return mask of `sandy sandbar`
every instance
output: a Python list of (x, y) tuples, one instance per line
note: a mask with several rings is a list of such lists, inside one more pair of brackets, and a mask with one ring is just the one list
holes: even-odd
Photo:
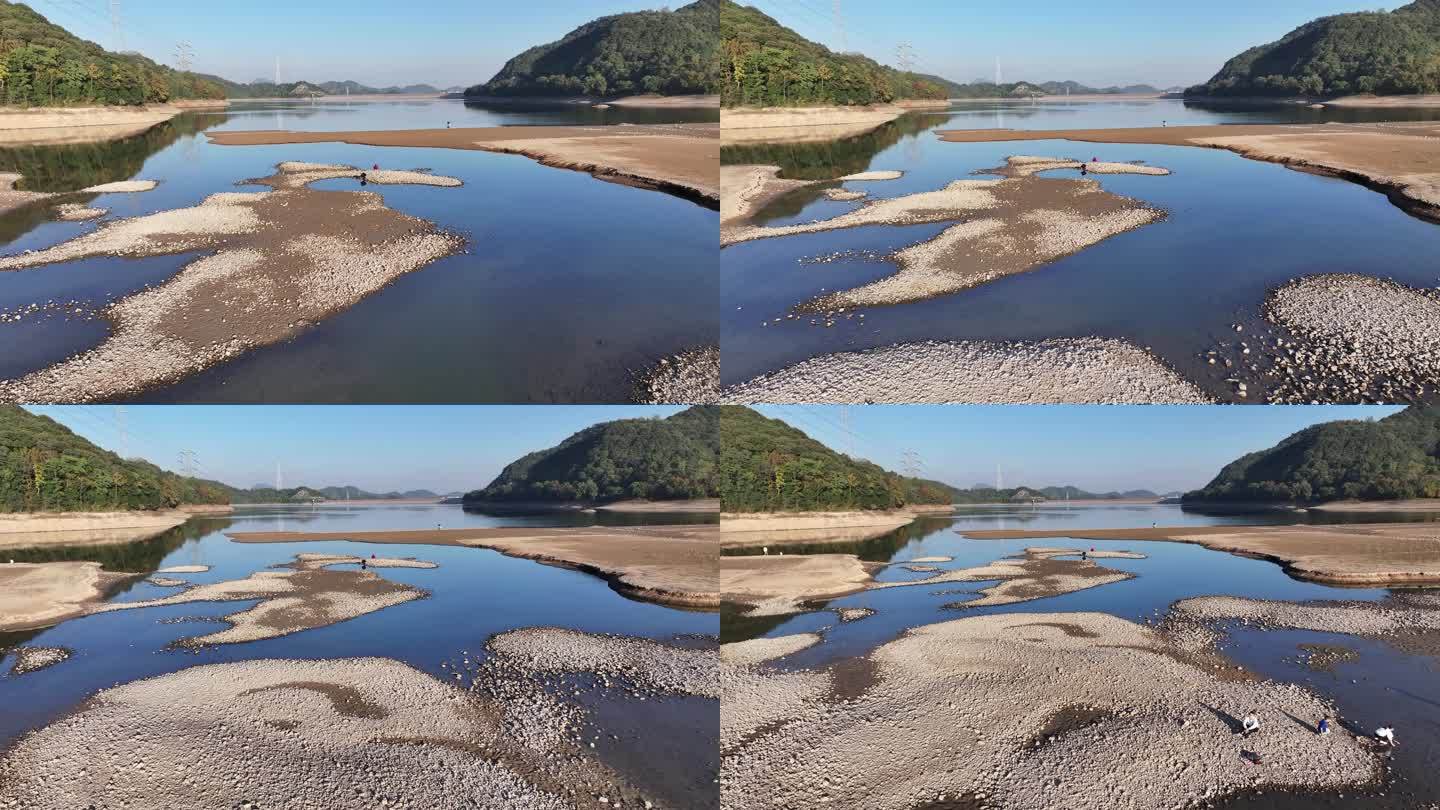
[[(230, 628), (180, 640), (177, 645), (189, 647), (257, 641), (327, 626), (427, 596), (424, 590), (389, 581), (367, 570), (329, 570), (332, 565), (361, 562), (357, 557), (301, 554), (287, 571), (258, 571), (246, 578), (193, 586), (170, 596), (140, 601), (112, 602), (94, 606), (90, 612), (101, 613), (189, 603), (260, 600), (256, 606), (222, 617)], [(431, 564), (410, 560), (374, 559), (366, 562), (372, 567), (435, 567)]]
[(1436, 122), (1294, 125), (1213, 125), (1136, 128), (1053, 130), (941, 130), (940, 139), (953, 142), (982, 142), (1059, 139), (1105, 143), (1152, 144), (1210, 147), (1230, 150), (1248, 158), (1267, 161), (1351, 180), (1385, 193), (1398, 205), (1421, 216), (1440, 219), (1440, 126)]
[(1058, 537), (1101, 540), (1170, 541), (1198, 544), (1214, 550), (1270, 560), (1281, 565), (1293, 577), (1335, 585), (1368, 586), (1440, 583), (1440, 524), (1427, 523), (1330, 525), (1167, 527), (1123, 529), (1007, 530), (966, 530), (964, 536), (974, 539), (1020, 539)]
[(1063, 338), (1032, 342), (936, 341), (902, 344), (862, 351), (822, 355), (723, 389), (721, 401), (740, 404), (767, 403), (965, 403), (988, 404), (1023, 403), (1046, 404), (1201, 404), (1213, 401), (1199, 387), (1179, 375), (1151, 353), (1125, 341), (1101, 338)]
[[(400, 277), (460, 249), (463, 238), (437, 230), (432, 224), (385, 207), (379, 194), (356, 191), (320, 191), (306, 187), (317, 180), (356, 177), (354, 167), (284, 162), (275, 175), (248, 182), (272, 186), (273, 192), (215, 193), (197, 206), (115, 221), (54, 247), (0, 258), (0, 270), (14, 270), (96, 256), (144, 257), (206, 251), (167, 281), (119, 300), (104, 311), (113, 331), (99, 346), (22, 377), (0, 381), (0, 401), (41, 402), (85, 402), (118, 398), (175, 381), (253, 349), (290, 339), (315, 323), (352, 306)], [(459, 181), (418, 172), (374, 172), (370, 182), (453, 185)]]
[(224, 145), (248, 145), (337, 142), (375, 146), (430, 147), (479, 150), (524, 155), (549, 166), (587, 172), (596, 178), (663, 191), (712, 207), (718, 207), (719, 126), (711, 124), (670, 124), (660, 125), (590, 126), (531, 126), (340, 132), (234, 131), (206, 133), (211, 142)]
[(488, 548), (512, 556), (583, 571), (607, 580), (617, 591), (633, 598), (675, 606), (708, 609), (719, 608), (720, 597), (716, 589), (720, 533), (717, 525), (679, 525), (623, 527), (466, 529), (365, 532), (237, 532), (226, 535), (237, 542), (290, 542), (328, 540), (379, 543), (458, 545)]
[(340, 660), (260, 660), (204, 665), (107, 689), (73, 715), (22, 738), (0, 759), (0, 806), (45, 810), (107, 805), (121, 796), (141, 797), (131, 804), (155, 807), (240, 807), (319, 807), (365, 810), (403, 806), (458, 810), (471, 807), (559, 810), (596, 805), (596, 795), (624, 796), (641, 807), (637, 794), (618, 791), (619, 777), (573, 744), (536, 734), (520, 736), (511, 732), (515, 723), (540, 727), (555, 716), (468, 693), (397, 661), (375, 657)]
[(99, 562), (66, 561), (42, 563), (0, 563), (0, 632), (45, 627), (89, 612), (118, 585), (144, 575), (103, 571)]

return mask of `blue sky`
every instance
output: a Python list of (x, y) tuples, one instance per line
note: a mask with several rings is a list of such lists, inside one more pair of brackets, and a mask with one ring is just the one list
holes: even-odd
[(1399, 411), (1399, 407), (1331, 406), (860, 406), (848, 408), (848, 434), (843, 407), (811, 406), (762, 406), (756, 409), (773, 418), (780, 418), (836, 449), (866, 458), (893, 470), (903, 470), (902, 453), (909, 448), (919, 453), (924, 475), (964, 488), (981, 482), (993, 484), (999, 463), (1006, 486), (1075, 485), (1095, 492), (1147, 488), (1160, 492), (1192, 489), (1206, 484), (1223, 465), (1245, 453), (1265, 448), (1309, 425), (1330, 420), (1380, 418)]
[[(529, 47), (554, 40), (597, 16), (664, 6), (656, 0), (531, 0), (508, 4), (493, 0), (327, 0), (220, 2), (189, 0), (120, 0), (125, 47), (172, 66), (176, 42), (187, 39), (195, 49), (194, 69), (241, 82), (273, 77), (278, 56), (282, 81), (323, 81), (351, 79), (375, 86), (426, 82), (443, 86), (475, 84), (489, 79), (508, 58)], [(27, 5), (76, 34), (115, 51), (118, 47), (110, 23), (107, 0), (28, 0)]]
[[(1225, 60), (1252, 46), (1272, 41), (1315, 17), (1360, 10), (1393, 9), (1405, 3), (1358, 0), (1213, 0), (1197, 3), (1144, 0), (1012, 0), (1008, 2), (957, 2), (949, 0), (840, 0), (847, 47), (893, 65), (897, 44), (913, 45), (918, 69), (965, 83), (978, 78), (993, 79), (996, 58), (1000, 58), (1004, 81), (1076, 80), (1094, 86), (1151, 83), (1161, 87), (1193, 84), (1209, 79)], [(831, 0), (742, 0), (813, 40), (840, 50)]]
[(183, 449), (196, 451), (201, 475), (239, 487), (274, 483), (277, 462), (281, 465), (285, 486), (357, 486), (374, 492), (426, 488), (441, 492), (474, 489), (488, 484), (504, 465), (528, 452), (555, 445), (571, 433), (598, 422), (623, 418), (667, 416), (682, 409), (663, 406), (129, 406), (27, 406), (27, 410), (49, 416), (103, 448), (121, 453), (121, 424), (129, 438), (129, 456), (143, 457), (166, 469), (179, 470), (178, 455)]

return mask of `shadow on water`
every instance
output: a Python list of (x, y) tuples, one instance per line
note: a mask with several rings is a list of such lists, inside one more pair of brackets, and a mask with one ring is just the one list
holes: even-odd
[[(15, 189), (45, 192), (70, 192), (95, 185), (128, 179), (136, 175), (151, 156), (179, 141), (182, 137), (194, 135), (225, 123), (230, 117), (223, 114), (198, 115), (187, 113), (156, 125), (143, 133), (121, 139), (92, 143), (0, 147), (0, 171), (20, 173), (22, 177), (15, 185)], [(13, 238), (0, 231), (0, 238)]]

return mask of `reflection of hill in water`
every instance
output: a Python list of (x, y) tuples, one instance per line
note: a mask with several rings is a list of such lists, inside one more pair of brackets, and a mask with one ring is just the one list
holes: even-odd
[(4, 550), (4, 557), (18, 562), (39, 563), (66, 561), (89, 561), (100, 562), (106, 571), (152, 574), (164, 558), (190, 540), (196, 540), (208, 534), (227, 528), (233, 522), (228, 518), (201, 517), (192, 519), (181, 525), (146, 539), (132, 542), (95, 545), (70, 545)]
[[(876, 562), (889, 562), (896, 552), (913, 541), (919, 540), (949, 527), (952, 523), (951, 518), (922, 517), (911, 523), (874, 538), (861, 541), (839, 541), (834, 543), (772, 544), (767, 546), (770, 554), (854, 554), (862, 560)], [(754, 556), (762, 553), (761, 548), (753, 546), (749, 547), (722, 549), (721, 556)]]
[(10, 147), (0, 148), (0, 171), (14, 172), (24, 175), (15, 188), (32, 191), (59, 192), (74, 191), (91, 186), (130, 178), (139, 172), (148, 158), (186, 136), (191, 136), (229, 120), (225, 114), (183, 114), (134, 136), (100, 143)]
[(805, 180), (827, 180), (867, 170), (873, 157), (901, 140), (944, 124), (948, 119), (944, 116), (909, 114), (861, 135), (832, 141), (788, 144), (739, 144), (721, 147), (721, 165), (776, 165), (782, 167), (781, 178)]

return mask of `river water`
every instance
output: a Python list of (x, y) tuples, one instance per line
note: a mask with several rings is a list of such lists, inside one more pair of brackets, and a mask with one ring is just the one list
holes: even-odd
[[(597, 577), (477, 548), (325, 542), (246, 544), (228, 541), (226, 531), (344, 531), (577, 524), (591, 520), (578, 514), (557, 519), (492, 517), (464, 512), (457, 506), (241, 507), (228, 518), (197, 518), (154, 539), (123, 545), (7, 551), (16, 560), (90, 559), (104, 562), (107, 569), (138, 572), (176, 565), (210, 565), (207, 573), (180, 575), (199, 584), (239, 579), (307, 552), (417, 558), (439, 564), (435, 569), (377, 568), (383, 578), (429, 590), (430, 596), (328, 626), (273, 639), (188, 650), (168, 648), (175, 640), (225, 628), (223, 623), (202, 621), (252, 607), (255, 602), (192, 603), (92, 615), (36, 632), (0, 634), (0, 751), (20, 736), (72, 711), (101, 688), (203, 664), (265, 658), (321, 659), (375, 656), (397, 659), (444, 680), (452, 676), (441, 662), (458, 662), (462, 650), (479, 657), (492, 634), (528, 627), (551, 627), (691, 643), (694, 637), (717, 635), (717, 614), (674, 609), (624, 598)], [(718, 701), (694, 697), (631, 698), (614, 689), (579, 697), (599, 733), (596, 755), (644, 790), (678, 807), (713, 806), (718, 759)], [(69, 647), (73, 657), (48, 669), (17, 677), (8, 675), (12, 661), (3, 648), (20, 644)], [(110, 597), (118, 602), (158, 598), (176, 591), (141, 581)], [(650, 523), (674, 523), (681, 516), (652, 513)], [(175, 625), (165, 620), (201, 617)]]
[[(544, 167), (525, 157), (475, 151), (316, 144), (235, 147), (210, 144), (205, 131), (283, 129), (327, 131), (513, 125), (659, 123), (717, 120), (716, 110), (598, 110), (574, 105), (546, 108), (488, 108), (449, 100), (410, 100), (375, 102), (239, 102), (224, 112), (188, 113), (134, 138), (104, 144), (0, 149), (0, 170), (26, 174), (28, 188), (59, 191), (132, 178), (158, 180), (160, 187), (146, 193), (95, 195), (91, 204), (112, 210), (106, 220), (195, 205), (213, 192), (261, 189), (236, 183), (273, 174), (276, 163), (293, 160), (405, 169), (424, 168), (465, 181), (462, 188), (369, 185), (393, 209), (432, 221), (467, 238), (465, 252), (434, 262), (286, 343), (254, 351), (175, 385), (148, 391), (137, 400), (155, 402), (629, 402), (632, 372), (685, 348), (717, 343), (715, 252), (716, 212), (668, 194), (597, 181), (584, 173)], [(0, 378), (12, 378), (54, 363), (101, 342), (109, 325), (93, 313), (117, 298), (165, 280), (196, 255), (138, 259), (94, 258), (0, 275), (0, 313), (28, 312), (21, 320), (0, 322)], [(95, 223), (50, 222), (49, 205), (33, 205), (0, 217), (0, 254), (46, 248), (95, 228)], [(356, 189), (352, 180), (317, 183), (316, 188)], [(31, 314), (25, 308), (49, 302), (51, 309)]]
[[(939, 113), (913, 113), (862, 136), (814, 144), (746, 144), (722, 148), (722, 164), (779, 164), (784, 178), (827, 179), (868, 170), (903, 170), (899, 181), (838, 183), (881, 200), (935, 189), (1021, 154), (1149, 163), (1172, 170), (1169, 176), (1116, 175), (1098, 178), (1106, 191), (1142, 200), (1169, 213), (1163, 221), (1115, 237), (1046, 266), (958, 293), (907, 304), (865, 309), (865, 319), (838, 318), (832, 328), (805, 318), (785, 319), (792, 307), (827, 291), (848, 289), (894, 273), (895, 266), (881, 257), (940, 234), (948, 224), (862, 227), (741, 243), (721, 251), (722, 382), (732, 385), (822, 354), (933, 339), (1019, 340), (1093, 335), (1127, 339), (1154, 352), (1217, 399), (1234, 399), (1226, 368), (1207, 364), (1203, 352), (1218, 348), (1235, 355), (1237, 322), (1254, 335), (1267, 290), (1300, 276), (1328, 272), (1361, 273), (1426, 288), (1440, 285), (1440, 272), (1427, 257), (1440, 255), (1440, 226), (1411, 217), (1380, 194), (1346, 181), (1306, 174), (1220, 150), (1170, 146), (1098, 144), (1049, 140), (951, 144), (937, 139), (936, 130), (1001, 128), (1038, 130), (1176, 125), (1440, 119), (1440, 110), (1314, 110), (1298, 105), (1262, 108), (1212, 108), (1168, 100), (1115, 102), (964, 103)], [(829, 201), (818, 184), (780, 198), (757, 213), (760, 223), (785, 224), (831, 218), (861, 204)], [(821, 265), (804, 260), (838, 253), (849, 255)]]
[[(810, 605), (814, 611), (791, 616), (745, 617), (728, 608), (721, 619), (723, 641), (824, 630), (823, 642), (783, 659), (783, 668), (817, 668), (866, 654), (912, 627), (981, 614), (1099, 611), (1137, 622), (1163, 618), (1174, 601), (1213, 594), (1288, 601), (1385, 599), (1391, 591), (1381, 588), (1341, 588), (1293, 579), (1275, 564), (1180, 543), (1052, 538), (1024, 540), (978, 540), (966, 538), (966, 531), (1001, 529), (1039, 530), (1314, 522), (1437, 521), (1440, 513), (1343, 514), (1337, 513), (1215, 515), (1184, 511), (1177, 505), (1129, 505), (958, 507), (954, 517), (928, 517), (865, 543), (770, 548), (770, 553), (855, 553), (868, 560), (890, 562), (926, 556), (952, 556), (954, 561), (934, 564), (944, 570), (982, 565), (1036, 546), (1129, 550), (1147, 555), (1145, 559), (1102, 559), (1101, 565), (1135, 574), (1134, 578), (1073, 593), (1014, 604), (960, 609), (943, 607), (968, 598), (953, 592), (957, 588), (976, 591), (993, 583), (981, 582), (870, 591)], [(1432, 766), (1440, 752), (1440, 657), (1367, 638), (1331, 633), (1272, 631), (1229, 625), (1222, 651), (1250, 670), (1268, 678), (1302, 684), (1336, 701), (1344, 718), (1364, 733), (1383, 725), (1395, 725), (1405, 739), (1390, 761), (1396, 772), (1382, 789), (1365, 793), (1365, 806), (1398, 810), (1440, 800), (1440, 776)], [(1287, 810), (1315, 807), (1354, 807), (1353, 791), (1348, 802), (1332, 794), (1269, 794), (1230, 798), (1222, 807)], [(1320, 672), (1301, 662), (1301, 644), (1332, 644), (1357, 652), (1357, 657)], [(867, 606), (877, 613), (860, 621), (840, 623), (832, 609)], [(882, 570), (879, 581), (918, 580), (934, 574), (910, 572), (899, 566)]]

